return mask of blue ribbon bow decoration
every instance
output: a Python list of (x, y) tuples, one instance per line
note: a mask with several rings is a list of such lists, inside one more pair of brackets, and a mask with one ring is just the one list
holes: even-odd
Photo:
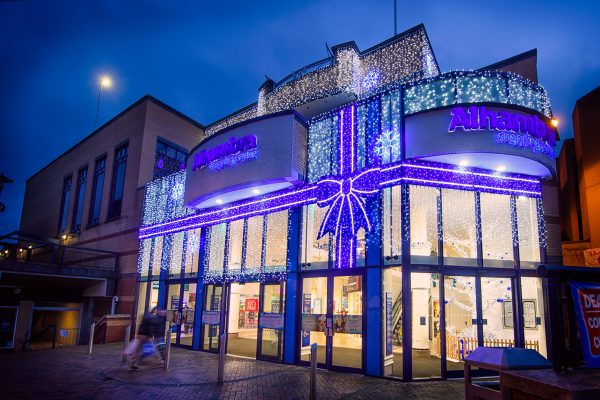
[(341, 243), (345, 243), (349, 240), (354, 240), (357, 233), (361, 227), (368, 231), (372, 228), (365, 206), (364, 197), (379, 193), (379, 175), (380, 167), (363, 171), (351, 177), (334, 177), (326, 178), (318, 182), (317, 191), (317, 203), (319, 207), (329, 206), (320, 227), (317, 238), (318, 239), (329, 233), (333, 234)]

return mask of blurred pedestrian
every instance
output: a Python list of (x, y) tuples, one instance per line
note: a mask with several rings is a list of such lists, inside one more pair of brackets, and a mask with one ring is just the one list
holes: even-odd
[[(146, 313), (142, 319), (140, 326), (137, 332), (136, 338), (132, 342), (125, 351), (126, 355), (130, 356), (129, 370), (138, 370), (138, 363), (140, 356), (140, 352), (144, 346), (151, 348), (150, 354), (152, 354), (156, 342), (160, 340), (161, 343), (164, 336), (164, 330), (166, 319), (166, 310), (158, 310), (155, 305), (150, 312)], [(162, 359), (164, 360), (164, 344), (159, 352)]]

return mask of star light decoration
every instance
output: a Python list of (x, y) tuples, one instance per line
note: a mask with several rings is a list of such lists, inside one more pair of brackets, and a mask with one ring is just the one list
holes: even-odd
[(376, 155), (383, 158), (385, 156), (390, 157), (391, 154), (395, 154), (399, 152), (400, 148), (400, 136), (398, 131), (394, 130), (387, 130), (389, 131), (382, 132), (381, 135), (377, 138), (374, 151)]
[(362, 86), (365, 91), (368, 91), (378, 86), (380, 77), (379, 69), (373, 68), (364, 76), (362, 82)]

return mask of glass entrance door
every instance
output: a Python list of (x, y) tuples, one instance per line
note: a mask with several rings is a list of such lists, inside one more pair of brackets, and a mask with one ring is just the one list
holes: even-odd
[(317, 361), (320, 366), (331, 369), (343, 369), (362, 370), (363, 360), (363, 299), (362, 276), (358, 275), (345, 276), (311, 277), (303, 278), (302, 287), (302, 320), (300, 336), (300, 360), (307, 363), (310, 359), (310, 344), (317, 343)]
[(220, 285), (214, 285), (210, 284), (205, 286), (203, 304), (201, 331), (201, 349), (207, 351), (218, 352), (221, 317), (221, 307), (223, 291), (223, 287)]
[(282, 361), (283, 347), (284, 309), (284, 304), (285, 282), (279, 283), (265, 283), (261, 284), (260, 294), (259, 309), (258, 350), (258, 358), (276, 361)]

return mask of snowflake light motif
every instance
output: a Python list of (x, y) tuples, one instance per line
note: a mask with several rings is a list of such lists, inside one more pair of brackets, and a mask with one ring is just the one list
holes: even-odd
[(385, 155), (393, 154), (398, 152), (400, 148), (400, 140), (398, 132), (395, 130), (383, 131), (376, 142), (374, 150), (375, 154), (381, 157)]
[(362, 83), (363, 89), (367, 91), (377, 86), (379, 82), (380, 74), (378, 70), (376, 69), (371, 69), (364, 77)]

